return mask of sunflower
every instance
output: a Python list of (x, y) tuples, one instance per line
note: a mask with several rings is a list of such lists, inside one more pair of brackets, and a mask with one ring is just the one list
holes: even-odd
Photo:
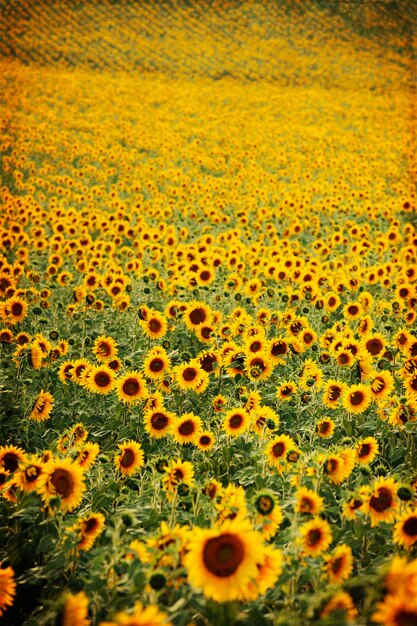
[(335, 429), (335, 425), (334, 421), (330, 418), (322, 418), (317, 422), (316, 429), (317, 434), (322, 438), (330, 438), (333, 434)]
[(325, 473), (331, 480), (334, 484), (339, 484), (349, 477), (354, 467), (356, 456), (356, 452), (348, 448), (346, 449), (329, 455), (325, 461), (324, 468)]
[(220, 395), (215, 396), (212, 401), (212, 406), (215, 413), (221, 413), (228, 402), (228, 399), (224, 396), (220, 394)]
[(88, 618), (88, 599), (85, 593), (82, 591), (76, 594), (68, 593), (64, 595), (63, 602), (63, 606), (61, 610), (61, 626), (90, 626), (91, 622)]
[(116, 469), (120, 470), (121, 474), (125, 476), (134, 474), (137, 471), (144, 465), (144, 454), (140, 444), (132, 440), (130, 440), (117, 445), (121, 452), (115, 457), (114, 461)]
[(336, 360), (337, 364), (341, 367), (350, 367), (354, 364), (355, 360), (354, 356), (353, 355), (349, 350), (341, 348), (336, 354)]
[(297, 447), (292, 438), (284, 434), (282, 434), (273, 438), (268, 444), (265, 450), (265, 452), (269, 464), (275, 467), (280, 471), (282, 470), (286, 462), (286, 457), (289, 451), (297, 450)]
[(99, 362), (105, 363), (114, 358), (117, 354), (118, 350), (117, 345), (114, 339), (105, 335), (101, 335), (94, 340), (93, 352)]
[(215, 377), (216, 376), (220, 375), (219, 358), (215, 351), (204, 351), (196, 357), (202, 369), (208, 374), (214, 373)]
[(7, 313), (8, 317), (8, 324), (14, 325), (23, 320), (27, 316), (28, 306), (27, 302), (21, 298), (17, 296), (13, 296), (5, 301), (5, 309)]
[(166, 317), (160, 312), (155, 310), (151, 310), (148, 314), (146, 319), (139, 322), (142, 328), (142, 329), (147, 337), (151, 339), (156, 339), (164, 337), (168, 330), (168, 323)]
[(210, 450), (213, 448), (215, 441), (214, 435), (211, 432), (203, 430), (199, 435), (195, 442), (195, 444), (200, 450), (205, 451)]
[(159, 346), (156, 346), (149, 351), (146, 356), (143, 364), (143, 368), (145, 376), (154, 380), (164, 379), (171, 366), (170, 360), (164, 348)]
[(371, 615), (372, 621), (382, 626), (415, 626), (417, 623), (417, 601), (415, 595), (399, 593), (400, 594), (389, 594), (385, 595), (384, 599), (376, 605), (377, 611)]
[(296, 500), (295, 511), (303, 514), (316, 515), (320, 513), (323, 509), (324, 505), (323, 498), (316, 492), (312, 490), (305, 487), (299, 487), (296, 493)]
[(145, 410), (144, 415), (145, 430), (147, 431), (151, 438), (156, 439), (162, 438), (171, 432), (173, 424), (177, 418), (175, 414), (168, 411), (161, 405), (152, 409), (150, 408)]
[(362, 346), (372, 357), (376, 357), (383, 354), (385, 350), (386, 346), (386, 341), (382, 334), (377, 333), (366, 335), (362, 340)]
[(284, 358), (287, 354), (289, 350), (288, 342), (283, 339), (272, 339), (267, 345), (265, 351), (273, 365), (284, 364)]
[(261, 558), (257, 561), (258, 575), (256, 579), (250, 581), (242, 592), (240, 598), (246, 602), (256, 600), (259, 596), (263, 596), (267, 591), (275, 585), (277, 580), (281, 574), (283, 569), (283, 556), (281, 551), (270, 545), (264, 546)]
[(175, 378), (180, 389), (185, 390), (191, 389), (197, 392), (202, 390), (198, 387), (202, 383), (208, 383), (209, 375), (203, 370), (198, 361), (195, 359), (188, 363), (182, 364), (174, 368), (174, 372)]
[(72, 379), (72, 371), (74, 368), (74, 366), (73, 362), (69, 361), (65, 361), (59, 366), (58, 373), (58, 377), (61, 382), (65, 385)]
[(132, 612), (120, 612), (116, 614), (113, 621), (100, 622), (98, 626), (173, 626), (166, 614), (160, 611), (157, 605), (148, 605), (146, 608), (141, 602), (136, 602)]
[(324, 386), (323, 403), (329, 408), (333, 409), (337, 409), (344, 392), (347, 388), (346, 383), (333, 379), (329, 379)]
[(89, 361), (85, 359), (78, 359), (73, 362), (73, 368), (71, 371), (71, 379), (75, 381), (78, 385), (83, 385), (92, 367), (93, 367)]
[(92, 366), (85, 378), (85, 387), (91, 392), (102, 395), (110, 393), (115, 385), (115, 374), (113, 370), (109, 368), (106, 364), (104, 364), (97, 366)]
[(341, 304), (341, 300), (337, 293), (331, 293), (327, 295), (327, 296), (324, 300), (324, 308), (327, 312), (331, 313), (335, 311), (340, 305)]
[(394, 542), (409, 549), (415, 544), (417, 543), (417, 507), (414, 510), (403, 514), (396, 523), (394, 529), (393, 538)]
[(379, 445), (376, 439), (370, 436), (358, 442), (356, 449), (356, 462), (360, 464), (368, 464), (372, 462), (376, 457), (379, 451)]
[(346, 388), (342, 397), (342, 402), (345, 409), (350, 412), (356, 414), (363, 413), (368, 407), (372, 398), (370, 388), (360, 383), (361, 384), (352, 385)]
[(375, 372), (371, 375), (370, 380), (370, 388), (371, 394), (374, 400), (381, 402), (385, 401), (392, 392), (394, 388), (394, 379), (392, 374), (387, 370), (380, 370), (379, 372)]
[(12, 473), (16, 471), (19, 467), (19, 463), (27, 461), (27, 456), (24, 450), (18, 447), (12, 445), (7, 446), (0, 446), (0, 467), (6, 471)]
[(107, 362), (107, 366), (115, 372), (117, 372), (121, 370), (122, 364), (121, 360), (117, 357), (115, 357)]
[(336, 621), (336, 615), (343, 614), (343, 622), (337, 621), (331, 622), (335, 624), (346, 623), (353, 623), (357, 616), (357, 611), (355, 607), (351, 596), (346, 591), (339, 591), (325, 604), (320, 613), (320, 618), (324, 618), (331, 619), (333, 614), (336, 614), (334, 618)]
[(16, 343), (20, 346), (23, 346), (29, 344), (31, 340), (31, 336), (26, 332), (22, 332), (17, 335), (16, 335), (15, 339)]
[(28, 357), (29, 365), (35, 370), (40, 369), (43, 365), (44, 353), (41, 348), (37, 341), (32, 341), (29, 347)]
[(115, 386), (118, 399), (123, 402), (128, 404), (132, 404), (146, 397), (147, 395), (147, 389), (145, 383), (145, 381), (140, 373), (135, 370), (127, 372), (117, 379)]
[(30, 414), (29, 419), (39, 422), (49, 419), (53, 408), (54, 398), (49, 392), (44, 392), (42, 389), (37, 397)]
[(264, 549), (263, 538), (261, 534), (255, 531), (247, 520), (236, 519), (224, 522), (220, 527), (209, 529), (194, 528), (192, 537), (188, 545), (188, 551), (184, 558), (184, 563), (188, 573), (188, 580), (193, 587), (201, 590), (205, 596), (219, 602), (229, 602), (240, 598), (244, 593), (248, 584), (252, 579), (256, 579), (259, 573), (258, 565), (263, 559)]
[(276, 397), (283, 401), (287, 401), (291, 400), (293, 395), (297, 392), (297, 385), (293, 382), (287, 380), (277, 387), (276, 392)]
[(202, 428), (202, 421), (200, 417), (191, 412), (184, 414), (175, 421), (173, 425), (172, 432), (175, 441), (182, 444), (194, 442), (199, 435)]
[(2, 616), (5, 611), (8, 607), (13, 605), (15, 594), (16, 596), (16, 585), (14, 577), (15, 573), (11, 566), (5, 568), (1, 562), (0, 567), (0, 616)]
[(255, 355), (247, 354), (244, 359), (245, 371), (246, 375), (253, 381), (260, 380), (266, 380), (271, 376), (273, 372), (273, 368), (271, 363), (267, 354), (263, 352), (259, 352)]
[(339, 584), (350, 577), (353, 569), (353, 559), (351, 547), (345, 544), (341, 544), (336, 547), (332, 554), (330, 554), (324, 557), (326, 564), (325, 568), (330, 584)]
[[(272, 407), (266, 406), (257, 406), (250, 410), (250, 415), (253, 421), (252, 424), (254, 430), (260, 437), (264, 432), (266, 427), (277, 428), (280, 422), (280, 417)], [(245, 403), (245, 409), (248, 403)]]
[(276, 533), (283, 519), (282, 510), (271, 492), (264, 492), (258, 494), (254, 502), (257, 513), (255, 520), (255, 526), (261, 526), (260, 530), (265, 540), (270, 540)]
[(70, 512), (78, 506), (82, 499), (85, 488), (84, 477), (83, 472), (79, 465), (68, 458), (61, 460), (52, 460), (45, 464), (38, 490), (43, 500), (47, 503), (53, 498), (60, 497), (60, 508), (66, 511)]
[(87, 442), (80, 448), (77, 456), (75, 459), (75, 461), (82, 469), (84, 471), (88, 470), (94, 463), (100, 451), (99, 445), (96, 443)]
[(100, 513), (90, 513), (77, 521), (76, 525), (73, 529), (77, 530), (80, 537), (80, 540), (77, 546), (77, 550), (84, 551), (90, 550), (98, 536), (100, 535), (104, 528), (105, 524), (105, 517)]
[(164, 487), (170, 496), (176, 493), (178, 485), (182, 483), (190, 487), (194, 484), (194, 468), (191, 462), (178, 460), (172, 460), (164, 469), (165, 475), (163, 479), (163, 483)]
[(20, 489), (26, 492), (31, 492), (38, 489), (42, 474), (44, 470), (44, 463), (35, 457), (28, 457), (26, 461), (21, 465), (17, 475), (17, 479)]
[(304, 554), (310, 556), (316, 556), (327, 550), (332, 540), (332, 532), (329, 523), (319, 517), (315, 517), (302, 525), (299, 530), (300, 534), (299, 542), (301, 545)]
[(348, 501), (343, 504), (342, 513), (343, 517), (347, 519), (351, 520), (355, 519), (357, 513), (364, 510), (362, 509), (365, 500), (363, 495), (356, 495), (351, 497)]
[(2, 328), (1, 330), (0, 328), (0, 344), (5, 344), (12, 343), (13, 339), (13, 334), (10, 330), (6, 328)]
[(380, 477), (374, 484), (371, 492), (364, 502), (363, 512), (369, 513), (372, 527), (377, 526), (380, 522), (385, 522), (389, 523), (393, 522), (397, 514), (398, 504), (397, 495), (396, 495), (398, 486), (393, 478), (389, 477), (388, 478)]
[(250, 416), (248, 412), (244, 409), (231, 409), (225, 414), (222, 426), (227, 435), (232, 437), (236, 437), (248, 430), (250, 421)]
[(189, 303), (186, 310), (184, 314), (184, 321), (187, 327), (191, 330), (193, 330), (200, 325), (209, 323), (211, 318), (211, 308), (202, 302), (194, 301)]
[(362, 314), (362, 310), (361, 306), (359, 302), (348, 302), (343, 308), (343, 314), (345, 318), (351, 321), (356, 319)]

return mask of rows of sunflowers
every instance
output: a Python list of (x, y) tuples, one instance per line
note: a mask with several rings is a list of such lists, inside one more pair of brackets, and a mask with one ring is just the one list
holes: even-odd
[(417, 626), (417, 311), (416, 126), (412, 2), (294, 2), (211, 0), (25, 2), (0, 2), (2, 29), (0, 82), (2, 90), (0, 260), (0, 624), (34, 626)]

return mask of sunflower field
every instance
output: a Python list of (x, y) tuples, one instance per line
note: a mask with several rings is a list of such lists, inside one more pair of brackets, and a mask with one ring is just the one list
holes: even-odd
[(0, 624), (18, 626), (417, 626), (417, 392), (416, 15), (412, 0), (1, 0), (0, 273)]

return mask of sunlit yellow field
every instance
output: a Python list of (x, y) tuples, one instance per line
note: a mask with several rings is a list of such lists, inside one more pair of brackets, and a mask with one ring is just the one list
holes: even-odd
[(412, 2), (179, 0), (47, 2), (0, 1), (3, 38), (0, 47), (2, 185), (0, 219), (0, 624), (32, 626), (417, 626), (417, 283), (415, 21)]

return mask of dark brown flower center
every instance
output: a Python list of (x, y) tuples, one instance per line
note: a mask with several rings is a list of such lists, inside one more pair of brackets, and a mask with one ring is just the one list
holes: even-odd
[(184, 436), (188, 436), (195, 432), (196, 428), (195, 423), (191, 420), (186, 420), (179, 426), (178, 431), (180, 435)]
[(371, 450), (371, 447), (369, 443), (364, 443), (366, 444), (361, 444), (360, 449), (359, 447), (358, 455), (360, 458), (368, 456)]
[(210, 436), (204, 435), (200, 438), (200, 444), (204, 446), (206, 446), (210, 444), (211, 442)]
[(55, 489), (56, 493), (65, 498), (69, 497), (73, 491), (74, 487), (74, 481), (72, 475), (66, 470), (61, 468), (57, 468), (53, 473), (50, 479), (52, 484)]
[(388, 489), (384, 487), (380, 487), (378, 490), (378, 495), (373, 495), (370, 500), (369, 506), (377, 512), (381, 513), (392, 506), (393, 500), (392, 494)]
[(244, 558), (244, 546), (239, 538), (231, 534), (226, 533), (220, 536), (210, 539), (205, 544), (203, 552), (203, 558), (204, 564), (210, 573), (218, 577), (225, 578), (232, 576), (237, 570)]
[(111, 347), (109, 343), (105, 342), (101, 342), (99, 345), (98, 349), (98, 353), (102, 356), (109, 356), (111, 353)]
[(282, 355), (286, 354), (287, 350), (287, 344), (282, 341), (278, 341), (273, 344), (271, 351), (272, 355), (275, 356)]
[(131, 377), (133, 378), (129, 378), (123, 383), (122, 390), (124, 394), (133, 397), (137, 395), (140, 391), (140, 386), (139, 381), (135, 378)]
[(164, 366), (164, 361), (160, 358), (158, 357), (154, 357), (156, 358), (153, 358), (149, 365), (149, 368), (152, 372), (157, 373), (163, 370)]
[(168, 417), (162, 413), (160, 412), (156, 412), (158, 413), (154, 413), (151, 419), (151, 424), (153, 429), (156, 430), (163, 430), (168, 425), (169, 421)]
[(306, 539), (306, 542), (309, 547), (313, 547), (317, 545), (320, 541), (322, 537), (322, 533), (320, 529), (313, 529), (308, 532)]
[(395, 620), (395, 626), (417, 626), (417, 610), (408, 610), (404, 609), (397, 611), (394, 618)]
[(416, 537), (417, 539), (417, 516), (412, 516), (414, 517), (411, 517), (405, 521), (402, 527), (403, 532), (410, 537)]
[(189, 315), (190, 320), (193, 325), (197, 325), (201, 324), (205, 321), (207, 317), (206, 313), (203, 308), (195, 308), (197, 309), (193, 309)]
[(19, 458), (16, 454), (12, 452), (7, 452), (3, 457), (2, 463), (5, 470), (10, 472), (12, 473), (18, 468), (19, 462)]
[(333, 574), (337, 574), (342, 568), (343, 562), (343, 557), (341, 557), (334, 559), (331, 563), (331, 569), (333, 573)]
[(26, 482), (30, 483), (35, 481), (37, 479), (41, 472), (41, 468), (37, 466), (33, 465), (31, 465), (26, 468), (24, 473)]
[(368, 341), (367, 340), (366, 347), (367, 351), (372, 355), (376, 355), (377, 354), (383, 349), (383, 345), (381, 341), (379, 339), (375, 338)]
[(84, 524), (84, 532), (87, 533), (91, 533), (95, 531), (97, 529), (98, 525), (98, 520), (95, 518), (89, 518)]
[(161, 322), (157, 319), (153, 318), (148, 322), (148, 327), (151, 332), (153, 333), (157, 333), (161, 330), (162, 326)]
[(135, 457), (134, 453), (132, 449), (125, 449), (122, 454), (122, 456), (120, 460), (120, 465), (125, 469), (130, 467), (134, 463)]
[(342, 390), (340, 387), (336, 386), (330, 386), (328, 392), (328, 396), (329, 400), (333, 402), (338, 400), (341, 394)]
[(11, 311), (12, 315), (16, 316), (20, 316), (22, 314), (23, 308), (22, 304), (19, 302), (14, 302), (11, 307)]
[(276, 442), (272, 448), (272, 453), (275, 458), (279, 458), (282, 457), (285, 452), (286, 448), (284, 443), (282, 442)]
[(104, 388), (106, 387), (110, 384), (111, 380), (109, 374), (106, 372), (98, 372), (94, 377), (94, 381), (96, 385), (100, 388)]
[(217, 360), (215, 356), (211, 354), (208, 354), (201, 358), (199, 362), (203, 370), (209, 373), (213, 371), (213, 364), (218, 361)]
[(361, 405), (364, 400), (364, 393), (361, 391), (356, 391), (352, 393), (351, 393), (349, 397), (350, 399), (350, 404), (353, 406), (357, 406)]
[(190, 382), (194, 380), (197, 376), (197, 371), (196, 369), (191, 367), (187, 367), (183, 372), (182, 376), (183, 378), (186, 382)]
[(244, 420), (243, 416), (240, 414), (234, 414), (229, 420), (229, 427), (233, 429), (238, 429), (242, 424)]

